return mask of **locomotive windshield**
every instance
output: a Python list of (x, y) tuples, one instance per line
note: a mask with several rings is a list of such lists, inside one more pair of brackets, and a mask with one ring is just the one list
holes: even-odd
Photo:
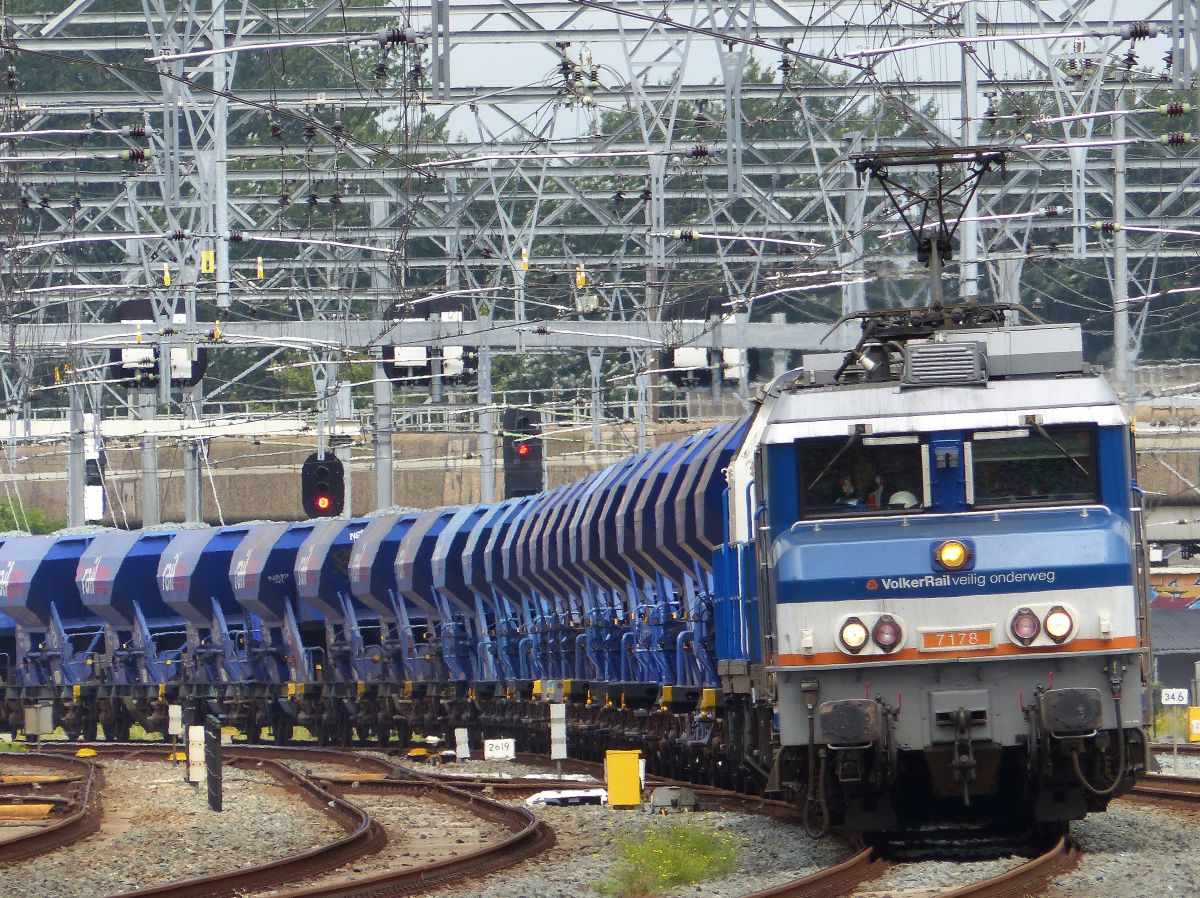
[(804, 517), (823, 517), (849, 515), (871, 515), (890, 512), (920, 512), (926, 505), (923, 483), (921, 444), (916, 436), (875, 437), (855, 434), (846, 437), (822, 438), (797, 441), (801, 497), (801, 512)]
[(1040, 504), (1083, 504), (1099, 501), (1094, 428), (1045, 428), (1036, 426), (1028, 428), (975, 432), (971, 446), (974, 507), (989, 507)]

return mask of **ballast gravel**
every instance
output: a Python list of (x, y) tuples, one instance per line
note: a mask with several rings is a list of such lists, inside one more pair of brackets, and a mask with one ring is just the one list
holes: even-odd
[(1071, 833), (1083, 850), (1081, 862), (1074, 871), (1053, 880), (1045, 895), (1054, 898), (1161, 898), (1165, 896), (1194, 896), (1200, 893), (1200, 853), (1195, 850), (1200, 841), (1200, 823), (1195, 815), (1171, 809), (1161, 809), (1141, 803), (1117, 801), (1105, 813), (1093, 815), (1072, 824)]
[[(506, 828), (429, 798), (403, 795), (385, 795), (355, 794), (353, 789), (348, 789), (345, 796), (352, 804), (365, 810), (384, 828), (388, 841), (380, 851), (338, 868), (319, 878), (304, 881), (303, 888), (323, 887), (378, 875), (465, 854), (501, 840), (510, 834)], [(285, 894), (292, 888), (284, 885), (278, 889), (255, 893), (256, 898)]]
[(1196, 756), (1180, 755), (1176, 756), (1171, 752), (1156, 751), (1155, 755), (1163, 774), (1175, 775), (1200, 778), (1200, 757)]
[(864, 884), (852, 894), (852, 898), (914, 898), (918, 895), (985, 880), (1027, 862), (1025, 857), (1011, 857), (985, 861), (963, 861), (947, 862), (931, 861), (893, 864), (881, 877)]
[(511, 869), (493, 875), (477, 886), (468, 885), (430, 893), (431, 898), (574, 898), (598, 894), (598, 888), (612, 872), (616, 858), (616, 843), (620, 838), (649, 828), (687, 821), (736, 836), (741, 844), (736, 874), (687, 886), (661, 895), (701, 898), (726, 898), (764, 889), (817, 871), (847, 858), (847, 850), (832, 840), (812, 841), (797, 827), (755, 815), (719, 811), (663, 816), (636, 810), (614, 810), (603, 806), (545, 807), (532, 809), (555, 830), (556, 844), (550, 850)]
[(224, 811), (209, 811), (205, 792), (183, 781), (183, 768), (160, 762), (118, 761), (103, 761), (103, 820), (99, 833), (42, 857), (0, 865), (0, 880), (5, 898), (46, 898), (50, 896), (93, 898), (250, 866), (294, 854), (339, 838), (344, 832), (325, 815), (303, 802), (300, 797), (283, 789), (267, 772), (224, 768)]
[[(423, 775), (434, 776), (472, 778), (537, 778), (541, 779), (554, 778), (556, 774), (553, 766), (541, 765), (531, 765), (514, 761), (469, 760), (449, 763), (431, 763), (420, 761), (411, 761), (404, 758), (394, 757), (390, 759), (395, 765)], [(595, 781), (594, 777), (575, 775), (571, 777), (577, 781)]]

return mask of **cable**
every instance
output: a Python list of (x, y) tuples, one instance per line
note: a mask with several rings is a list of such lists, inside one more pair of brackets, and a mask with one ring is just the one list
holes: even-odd
[(1079, 745), (1073, 742), (1070, 747), (1070, 756), (1073, 771), (1079, 784), (1090, 794), (1100, 797), (1112, 795), (1124, 779), (1126, 754), (1123, 723), (1120, 710), (1120, 694), (1119, 689), (1114, 692), (1114, 703), (1116, 714), (1118, 754), (1114, 779), (1108, 786), (1102, 787), (1095, 786), (1088, 781), (1081, 768), (1079, 757)]

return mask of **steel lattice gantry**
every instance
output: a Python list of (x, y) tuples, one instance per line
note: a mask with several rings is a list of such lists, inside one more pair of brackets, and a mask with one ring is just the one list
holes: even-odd
[[(135, 340), (155, 345), (166, 367), (173, 347), (303, 348), (320, 364), (343, 352), (377, 352), (384, 343), (452, 343), (468, 332), (482, 348), (476, 410), (485, 467), (494, 452), (490, 354), (561, 347), (627, 357), (643, 412), (652, 397), (658, 349), (674, 345), (811, 349), (823, 328), (773, 329), (770, 313), (807, 323), (865, 307), (869, 293), (909, 300), (910, 241), (878, 188), (855, 174), (850, 157), (873, 148), (986, 143), (1014, 149), (1003, 179), (991, 180), (963, 213), (959, 294), (1015, 298), (1025, 257), (1121, 257), (1127, 239), (1136, 249), (1128, 274), (1111, 265), (1114, 282), (1133, 279), (1133, 295), (1155, 290), (1155, 260), (1185, 251), (1162, 228), (1186, 228), (1195, 214), (1193, 142), (1161, 139), (1196, 127), (1157, 115), (1156, 96), (1190, 88), (1191, 43), (1173, 38), (1174, 67), (1160, 71), (1147, 61), (1172, 38), (1150, 38), (1144, 19), (1167, 35), (1188, 24), (1182, 10), (1105, 0), (1051, 10), (1035, 1), (1004, 5), (1004, 22), (974, 0), (917, 11), (888, 4), (763, 0), (668, 4), (643, 2), (432, 2), (380, 6), (327, 3), (270, 8), (236, 0), (181, 5), (151, 0), (118, 13), (78, 0), (59, 12), (9, 17), (4, 177), (17, 202), (6, 218), (3, 372), (10, 415), (16, 419), (39, 376), (30, 359), (68, 359), (76, 369), (62, 399), (108, 415), (116, 398), (147, 415), (160, 411), (201, 418), (211, 388), (102, 390), (106, 352)], [(150, 300), (154, 322), (138, 330), (109, 326), (129, 299)], [(332, 363), (316, 378), (322, 418), (335, 415), (339, 376)], [(382, 433), (391, 425), (391, 390), (377, 366), (372, 395)], [(1113, 121), (1128, 135), (1127, 179), (1114, 174)], [(1118, 218), (1155, 233), (1093, 229)], [(189, 495), (198, 495), (199, 457), (188, 461)], [(379, 478), (378, 505), (391, 504), (389, 478)], [(451, 309), (468, 319), (462, 326), (439, 321)], [(1136, 351), (1144, 316), (1124, 340)]]

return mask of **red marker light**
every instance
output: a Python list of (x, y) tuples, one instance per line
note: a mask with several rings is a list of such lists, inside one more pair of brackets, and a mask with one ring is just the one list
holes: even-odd
[(517, 447), (517, 454), (523, 457), (529, 454), (530, 448), (527, 443), (520, 443)]
[(316, 501), (316, 505), (318, 509), (323, 511), (329, 509), (331, 505), (331, 499), (327, 496), (319, 496)]

